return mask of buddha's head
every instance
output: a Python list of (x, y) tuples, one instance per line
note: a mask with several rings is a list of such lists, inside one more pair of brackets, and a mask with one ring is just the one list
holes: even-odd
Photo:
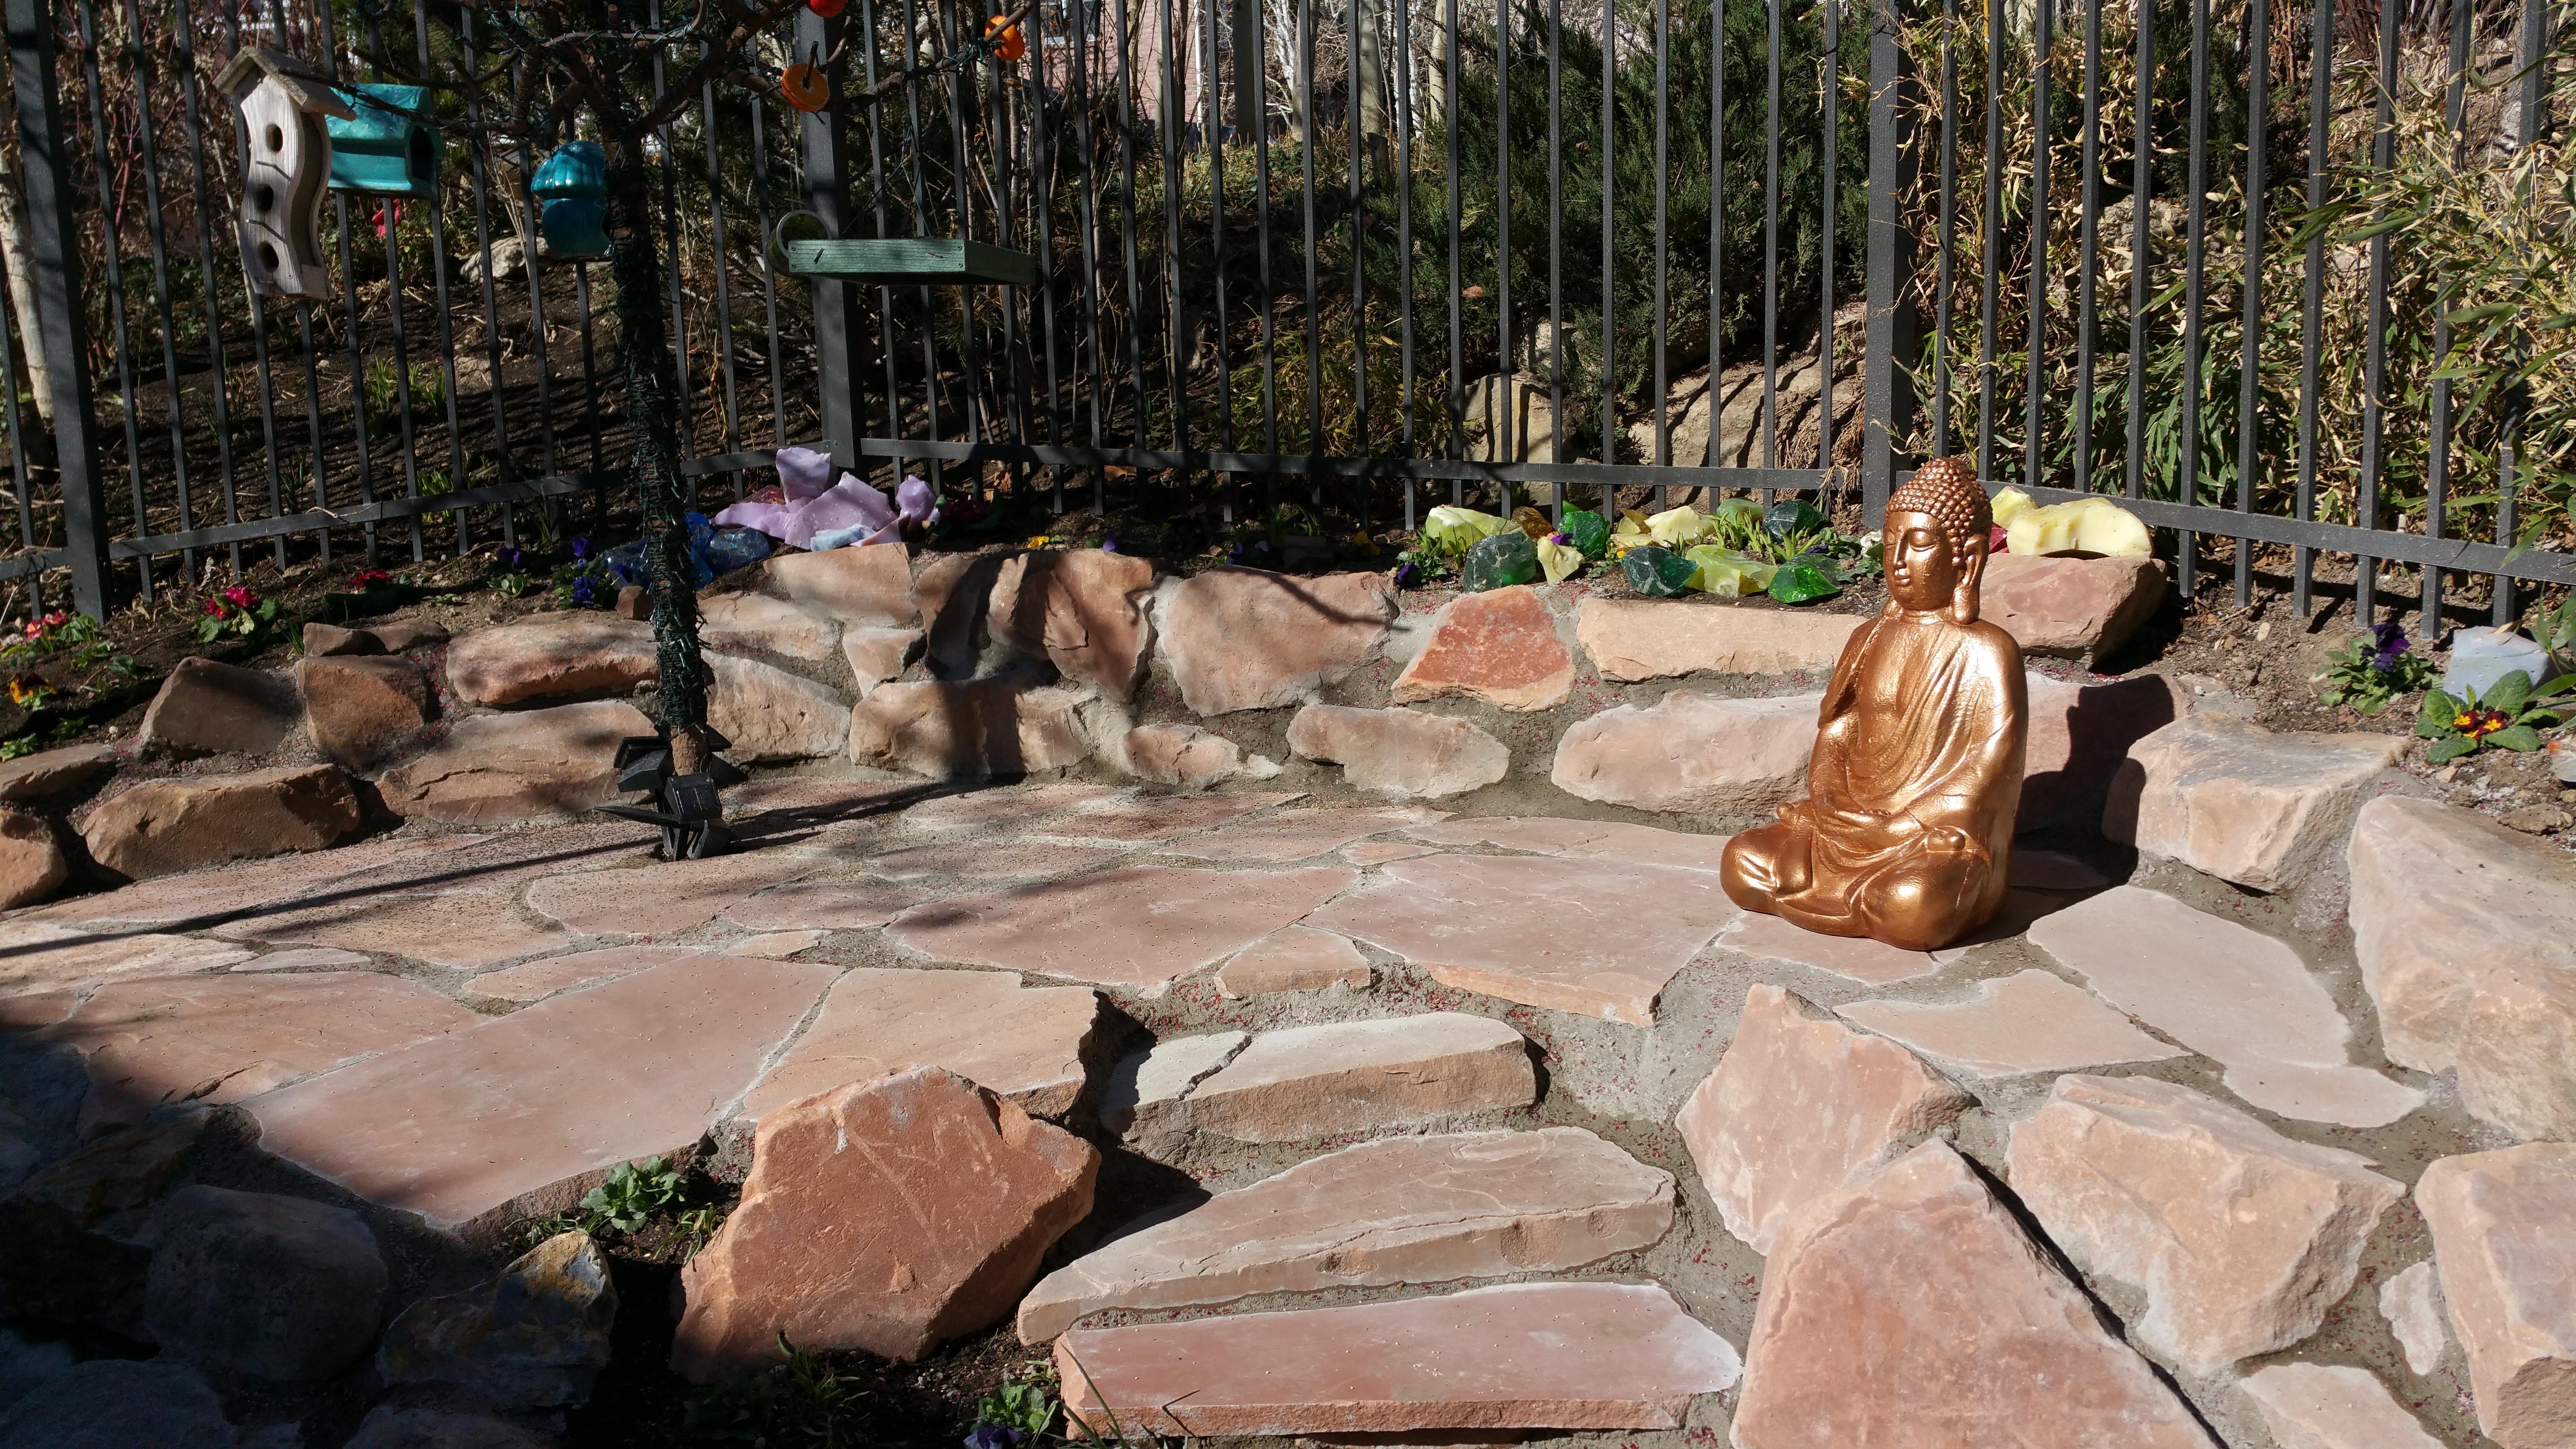
[(1940, 458), (1919, 468), (1892, 493), (1886, 506), (1882, 550), (1891, 611), (1924, 614), (1944, 612), (1958, 624), (1972, 623), (1978, 618), (1979, 586), (1993, 524), (1991, 505), (1970, 464), (1956, 458)]

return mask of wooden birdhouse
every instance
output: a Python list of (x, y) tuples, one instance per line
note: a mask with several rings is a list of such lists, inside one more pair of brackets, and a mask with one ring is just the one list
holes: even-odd
[(248, 145), (239, 216), (240, 249), (252, 289), (263, 295), (327, 302), (336, 295), (318, 232), (333, 159), (326, 118), (354, 115), (347, 102), (320, 72), (296, 58), (258, 47), (238, 51), (217, 78), (218, 89), (238, 106)]

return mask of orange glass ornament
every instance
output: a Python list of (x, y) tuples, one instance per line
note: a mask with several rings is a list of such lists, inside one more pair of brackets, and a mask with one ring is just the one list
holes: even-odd
[(819, 67), (799, 61), (786, 67), (781, 76), (781, 91), (791, 106), (803, 112), (811, 113), (821, 111), (830, 101), (832, 88)]
[(1017, 26), (1008, 24), (1005, 17), (997, 15), (989, 18), (985, 34), (993, 43), (993, 52), (998, 59), (1007, 62), (1016, 62), (1024, 58), (1027, 49), (1025, 39)]

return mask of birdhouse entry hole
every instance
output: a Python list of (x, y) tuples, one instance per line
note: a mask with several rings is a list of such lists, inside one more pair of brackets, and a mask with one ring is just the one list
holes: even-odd
[(262, 242), (259, 246), (259, 257), (263, 270), (273, 274), (278, 267), (280, 258), (273, 244)]
[(266, 145), (271, 152), (282, 152), (284, 148), (284, 135), (281, 127), (275, 124), (269, 124), (266, 129)]
[(273, 187), (264, 183), (256, 183), (252, 189), (252, 198), (255, 208), (263, 212), (273, 210), (276, 204), (276, 193)]

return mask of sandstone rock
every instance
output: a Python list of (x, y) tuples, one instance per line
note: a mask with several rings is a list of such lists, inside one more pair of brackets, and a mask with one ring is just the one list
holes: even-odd
[(435, 965), (463, 969), (481, 969), (570, 947), (574, 938), (557, 928), (532, 924), (513, 909), (508, 888), (411, 894), (379, 893), (362, 887), (327, 893), (313, 906), (273, 908), (215, 928), (226, 939), (294, 943), (407, 956)]
[(2360, 1253), (2383, 1212), (2406, 1191), (2354, 1153), (2292, 1141), (2245, 1114), (2186, 1088), (2148, 1078), (2059, 1077), (2042, 1109), (2012, 1128), (2009, 1158), (2012, 1187), (2051, 1237), (2088, 1274), (2115, 1278), (2145, 1290), (2149, 1308), (2132, 1326), (2139, 1343), (2186, 1372), (2208, 1375), (2244, 1358), (2284, 1348), (2309, 1337), (2358, 1276)]
[(35, 753), (0, 765), (0, 802), (22, 805), (50, 801), (66, 796), (115, 771), (120, 756), (113, 745), (71, 745)]
[(2052, 1268), (2003, 1206), (1948, 1145), (1930, 1141), (1850, 1189), (1817, 1201), (1782, 1234), (1767, 1262), (1732, 1438), (1738, 1449), (1961, 1449), (2061, 1449), (2078, 1445), (2146, 1449), (2215, 1449), (2216, 1442), (2143, 1359), (2105, 1332), (2090, 1300)]
[(911, 596), (926, 636), (925, 653), (931, 672), (946, 679), (978, 673), (985, 630), (988, 597), (1006, 554), (950, 554), (933, 555), (913, 578)]
[(51, 824), (45, 818), (20, 810), (0, 808), (0, 911), (48, 900), (69, 878), (69, 864), (55, 838)]
[(1154, 584), (1155, 566), (1144, 558), (1096, 549), (1067, 551), (1045, 550), (1019, 554), (1002, 564), (989, 594), (989, 627), (1024, 658), (1050, 660), (1065, 679), (1095, 685), (1115, 698), (1130, 694), (1143, 664), (1148, 638), (1146, 603)]
[(1082, 760), (1089, 747), (1075, 712), (1081, 698), (1072, 691), (1058, 688), (1025, 688), (1007, 679), (964, 683), (930, 682), (881, 684), (851, 713), (848, 731), (849, 756), (856, 763), (904, 770), (934, 778), (974, 777), (1064, 768)]
[(641, 586), (628, 585), (620, 588), (613, 609), (614, 615), (623, 619), (643, 621), (651, 618), (652, 604), (649, 592)]
[(1290, 793), (1234, 792), (1194, 795), (1155, 795), (1115, 792), (1071, 799), (1070, 807), (1038, 830), (1048, 837), (1115, 841), (1133, 844), (1169, 841), (1184, 834), (1227, 823), (1237, 817), (1298, 798)]
[(816, 860), (772, 849), (721, 855), (701, 860), (652, 861), (625, 868), (590, 868), (542, 878), (530, 887), (525, 900), (530, 909), (582, 934), (655, 936), (685, 932), (706, 923), (758, 891), (813, 872)]
[(697, 1383), (772, 1360), (779, 1332), (801, 1346), (828, 1353), (858, 1349), (905, 1361), (1007, 1315), (1055, 1239), (1089, 1213), (1099, 1156), (1087, 1142), (1029, 1116), (953, 1072), (925, 1067), (828, 1091), (779, 1108), (762, 1120), (740, 1202), (716, 1237), (682, 1271), (686, 1310), (675, 1334), (672, 1365)]
[(372, 888), (401, 861), (426, 858), (454, 848), (475, 837), (410, 834), (376, 837), (323, 852), (284, 855), (130, 885), (96, 895), (79, 897), (30, 913), (33, 919), (96, 922), (200, 923), (269, 907), (335, 881), (364, 876)]
[[(1076, 845), (1054, 840), (950, 841), (910, 847), (869, 856), (860, 866), (870, 875), (904, 882), (946, 875), (981, 880), (1034, 878), (1086, 871), (1127, 857), (1132, 851), (1118, 848)], [(912, 904), (905, 899), (889, 910)]]
[(1399, 704), (1453, 696), (1470, 697), (1509, 711), (1524, 712), (1553, 708), (1567, 700), (1575, 674), (1572, 653), (1558, 637), (1555, 619), (1535, 587), (1520, 585), (1461, 596), (1442, 610), (1429, 639), (1394, 681), (1392, 697)]
[(2395, 1401), (2385, 1386), (2367, 1371), (2356, 1367), (2294, 1363), (2274, 1365), (2248, 1377), (2241, 1386), (2260, 1412), (2280, 1449), (2441, 1449), (2440, 1443)]
[(47, 921), (21, 919), (0, 924), (0, 998), (80, 990), (109, 979), (176, 974), (224, 968), (251, 957), (247, 949), (180, 935), (104, 933), (90, 927), (68, 927)]
[(216, 1130), (208, 1108), (192, 1107), (160, 1113), (130, 1130), (108, 1133), (31, 1176), (0, 1204), (0, 1234), (5, 1234), (12, 1251), (0, 1257), (0, 1310), (12, 1315), (99, 1327), (137, 1341), (150, 1337), (142, 1319), (150, 1253), (137, 1243), (148, 1237), (150, 1207), (193, 1169)]
[(1556, 415), (1548, 378), (1522, 373), (1509, 376), (1494, 372), (1467, 384), (1464, 390), (1462, 456), (1471, 460), (1517, 462), (1564, 459), (1556, 433)]
[(2278, 734), (2241, 721), (2202, 716), (2178, 720), (2137, 742), (2115, 781), (2103, 823), (2104, 835), (2253, 889), (2275, 891), (2295, 886), (2345, 841), (2377, 775), (2405, 753), (2405, 737), (2379, 734)]
[(1044, 1278), (1021, 1302), (1016, 1326), (1024, 1343), (1044, 1343), (1092, 1311), (1222, 1303), (1257, 1293), (1374, 1286), (1565, 1270), (1658, 1241), (1672, 1224), (1672, 1179), (1580, 1128), (1554, 1127), (1531, 1132), (1491, 1132), (1395, 1138), (1358, 1144), (1310, 1160), (1110, 1242)]
[(2414, 1193), (2431, 1232), (2450, 1323), (2467, 1357), (2480, 1428), (2505, 1449), (2564, 1449), (2576, 1424), (2576, 1296), (2567, 1286), (2576, 1280), (2576, 1144), (2536, 1143), (2507, 1149), (2442, 1158), (2424, 1170)]
[(835, 980), (813, 1022), (743, 1099), (739, 1115), (754, 1119), (816, 1093), (925, 1066), (939, 1067), (963, 1076), (1034, 1116), (1060, 1118), (1071, 1112), (1086, 1091), (1105, 1022), (1099, 995), (1084, 987), (1023, 988), (1017, 976), (1004, 973), (861, 968)]
[(427, 723), (435, 704), (422, 668), (405, 658), (398, 657), (308, 658), (298, 668), (298, 684), (304, 699), (305, 717), (315, 748), (332, 761), (354, 769), (365, 767), (392, 753)]
[(1325, 854), (1358, 839), (1402, 827), (1440, 820), (1447, 812), (1421, 806), (1390, 806), (1373, 808), (1317, 807), (1275, 810), (1257, 819), (1223, 825), (1169, 844), (1167, 853), (1205, 859), (1286, 863)]
[(1372, 967), (1351, 942), (1343, 937), (1301, 925), (1292, 925), (1251, 945), (1225, 964), (1216, 979), (1221, 996), (1235, 998), (1276, 992), (1321, 990), (1341, 983), (1363, 989), (1372, 981)]
[(488, 706), (595, 693), (622, 695), (659, 678), (651, 626), (593, 611), (573, 610), (535, 614), (521, 621), (470, 633), (450, 646), (446, 663), (450, 686), (460, 699)]
[(558, 1440), (493, 1415), (423, 1407), (402, 1407), (386, 1403), (369, 1412), (343, 1449), (557, 1449)]
[(881, 925), (920, 898), (918, 893), (868, 881), (814, 879), (795, 881), (758, 892), (726, 908), (726, 918), (747, 929), (767, 931), (798, 929), (844, 930), (863, 929)]
[(1649, 1027), (1661, 990), (1738, 912), (1703, 872), (1601, 861), (1435, 855), (1390, 864), (1372, 885), (1342, 897), (1308, 917), (1306, 923), (1362, 939), (1406, 958), (1446, 985), (1529, 1005)]
[(839, 624), (797, 605), (755, 593), (733, 593), (700, 598), (701, 637), (709, 650), (757, 651), (813, 661), (828, 658), (837, 642)]
[(1399, 798), (1451, 796), (1502, 780), (1509, 768), (1509, 751), (1500, 741), (1465, 719), (1424, 714), (1408, 709), (1365, 709), (1315, 703), (1304, 708), (1290, 721), (1288, 745), (1298, 757), (1345, 764), (1345, 779), (1356, 788)]
[(327, 848), (358, 828), (362, 811), (346, 775), (333, 766), (321, 765), (148, 782), (106, 801), (91, 814), (81, 830), (92, 856), (103, 866), (137, 880), (227, 861)]
[(618, 1300), (607, 1258), (585, 1232), (571, 1231), (552, 1236), (511, 1263), (497, 1278), (472, 1290), (423, 1298), (408, 1307), (387, 1327), (378, 1357), (380, 1378), (389, 1386), (435, 1385), (451, 1396), (505, 1410), (580, 1404), (588, 1399), (599, 1370), (608, 1363)]
[(1200, 790), (1243, 772), (1242, 753), (1235, 743), (1195, 725), (1155, 724), (1132, 729), (1120, 740), (1120, 764), (1130, 774), (1152, 782)]
[(1955, 947), (1938, 953), (1907, 950), (1863, 937), (1841, 937), (1812, 932), (1773, 915), (1748, 912), (1738, 918), (1721, 939), (1721, 946), (1761, 959), (1783, 961), (1874, 986), (1890, 985), (1937, 971), (1945, 959), (1956, 959)]
[(301, 636), (302, 652), (308, 658), (379, 655), (385, 652), (381, 640), (369, 630), (339, 626), (319, 621), (309, 621), (303, 625)]
[(526, 1216), (570, 1209), (611, 1167), (693, 1145), (790, 1037), (838, 970), (832, 966), (713, 956), (655, 967), (547, 1001), (262, 1095), (246, 1105), (261, 1126), (261, 1148), (386, 1207), (417, 1212), (433, 1226), (478, 1236)]
[(653, 723), (631, 704), (604, 700), (507, 714), (479, 715), (460, 720), (434, 748), (386, 773), (378, 783), (386, 804), (398, 814), (447, 823), (485, 825), (582, 812), (617, 797), (612, 760), (621, 738), (653, 733)]
[(1974, 1105), (1974, 1101), (1895, 1043), (1857, 1032), (1806, 1000), (1775, 986), (1757, 983), (1749, 993), (1732, 1041), (1716, 1069), (1694, 1090), (1675, 1123), (1727, 1230), (1759, 1252), (1769, 1255), (1801, 1209), (1865, 1176)]
[(177, 662), (148, 708), (136, 734), (137, 752), (185, 758), (228, 753), (262, 755), (276, 749), (296, 726), (296, 703), (293, 685), (279, 676), (192, 656)]
[(380, 1323), (390, 1276), (373, 1234), (354, 1212), (301, 1199), (194, 1184), (171, 1195), (155, 1215), (156, 1237), (146, 1291), (145, 1321), (166, 1353), (272, 1381), (307, 1382), (327, 1378), (361, 1355)]
[(919, 623), (908, 551), (903, 546), (881, 545), (870, 547), (848, 547), (816, 553), (777, 553), (761, 564), (761, 582), (776, 589), (785, 598), (851, 625), (909, 628)]
[(1027, 971), (1074, 980), (1157, 990), (1178, 976), (1214, 962), (1295, 921), (1351, 885), (1358, 873), (1339, 866), (1271, 873), (1127, 866), (1071, 880), (946, 899), (912, 907), (895, 918), (888, 931), (896, 942), (931, 958)]
[(841, 693), (817, 682), (758, 661), (717, 654), (707, 657), (713, 678), (708, 697), (708, 722), (731, 742), (728, 757), (742, 764), (803, 760), (841, 753), (848, 738), (851, 704)]
[(2353, 882), (2349, 917), (2362, 976), (2378, 1014), (2389, 1060), (2427, 1072), (2456, 1069), (2462, 1101), (2472, 1114), (2527, 1139), (2576, 1140), (2576, 961), (2567, 950), (2576, 933), (2576, 864), (2562, 851), (2504, 830), (2472, 810), (2390, 795), (2361, 809), (2348, 852)]
[(1442, 844), (1488, 844), (1512, 850), (1581, 859), (1596, 859), (1715, 872), (1720, 869), (1728, 836), (1684, 832), (1621, 822), (1540, 817), (1478, 817), (1409, 826), (1406, 834)]
[(1683, 603), (1674, 601), (1586, 598), (1577, 608), (1577, 640), (1604, 679), (1630, 682), (1703, 672), (1760, 675), (1831, 671), (1849, 634), (1862, 622), (1861, 616)]
[(1976, 982), (1971, 997), (1954, 1004), (1922, 1004), (1869, 999), (1837, 1008), (1842, 1016), (1968, 1075), (1982, 1079), (2075, 1070), (2116, 1063), (2164, 1060), (2189, 1054), (2151, 1037), (2089, 994), (2042, 970), (2028, 969), (2010, 976)]
[(443, 625), (425, 618), (385, 620), (369, 626), (367, 632), (373, 635), (385, 652), (398, 654), (449, 642), (449, 632)]
[(2082, 975), (2100, 996), (2176, 1041), (2223, 1063), (2227, 1088), (2256, 1107), (2286, 1116), (2356, 1127), (2383, 1126), (2422, 1105), (2422, 1093), (2348, 1062), (2349, 1024), (2291, 946), (2230, 920), (2193, 909), (2168, 895), (2134, 886), (2120, 886), (2041, 919), (2029, 931), (2030, 942)]
[(2448, 1340), (2439, 1280), (2431, 1260), (2417, 1262), (2382, 1282), (2378, 1306), (2402, 1349), (2409, 1371), (2419, 1377), (2431, 1374), (2438, 1365)]
[(2096, 829), (2132, 746), (2180, 718), (2184, 707), (2180, 693), (2164, 675), (2146, 675), (2076, 684), (2032, 672), (2026, 675), (2028, 714), (2023, 787), (2016, 818), (2016, 829), (2026, 832), (2052, 826), (2076, 827), (2089, 834)]
[(513, 967), (479, 973), (463, 989), (470, 994), (517, 1002), (533, 1002), (563, 991), (615, 979), (669, 961), (694, 959), (703, 953), (677, 947), (626, 945), (546, 957)]
[(1239, 1030), (1158, 1040), (1149, 1050), (1125, 1057), (1113, 1067), (1105, 1083), (1098, 1114), (1102, 1126), (1123, 1137), (1157, 1126), (1158, 1119), (1178, 1115), (1173, 1109), (1204, 1079), (1217, 1072), (1251, 1039)]
[(38, 1381), (0, 1412), (0, 1449), (235, 1449), (236, 1431), (224, 1418), (220, 1399), (198, 1374), (166, 1358), (147, 1361), (107, 1358), (90, 1360)]
[(1690, 1317), (1658, 1284), (1524, 1283), (1398, 1302), (1076, 1331), (1059, 1341), (1056, 1358), (1068, 1413), (1103, 1439), (1117, 1432), (1202, 1437), (1314, 1433), (1363, 1434), (1373, 1443), (1493, 1443), (1497, 1432), (1524, 1429), (1679, 1429), (1695, 1397), (1732, 1387), (1742, 1373), (1733, 1346)]
[(1529, 1105), (1538, 1094), (1527, 1042), (1504, 1022), (1462, 1013), (1440, 1012), (1394, 1018), (1296, 1027), (1264, 1032), (1186, 1097), (1192, 1125), (1242, 1142), (1292, 1141)]
[(1304, 578), (1230, 567), (1203, 572), (1174, 586), (1160, 620), (1160, 650), (1189, 709), (1202, 716), (1294, 704), (1322, 685), (1338, 682), (1366, 662), (1399, 612), (1392, 584), (1379, 574), (1343, 573)]
[(723, 954), (755, 956), (773, 959), (787, 959), (820, 944), (827, 933), (814, 930), (799, 930), (756, 934), (733, 942), (724, 948)]
[(841, 642), (842, 652), (852, 672), (856, 691), (864, 699), (877, 685), (899, 676), (920, 651), (925, 637), (920, 629), (855, 626), (845, 627)]
[(1758, 813), (1803, 793), (1807, 763), (1814, 747), (1820, 694), (1737, 700), (1675, 690), (1651, 708), (1623, 704), (1572, 725), (1561, 737), (1550, 776), (1556, 786), (1579, 798), (1653, 811), (1738, 814)]
[(2028, 655), (2097, 661), (2117, 650), (2159, 608), (2167, 586), (2162, 562), (2148, 557), (2079, 558), (2002, 554), (1989, 557), (1981, 582), (1980, 617), (2005, 629)]

